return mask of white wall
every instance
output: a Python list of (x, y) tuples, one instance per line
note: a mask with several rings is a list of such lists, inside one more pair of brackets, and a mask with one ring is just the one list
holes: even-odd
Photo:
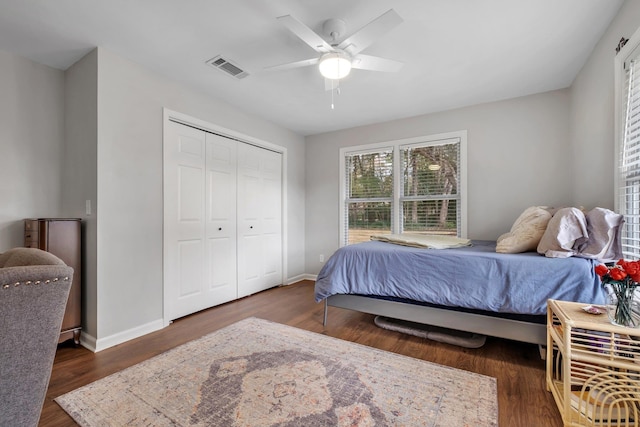
[[(83, 239), (83, 267), (82, 271), (83, 281), (82, 299), (83, 303), (82, 325), (85, 336), (98, 336), (97, 311), (97, 171), (97, 143), (98, 127), (97, 80), (98, 58), (97, 51), (94, 50), (65, 71), (65, 104), (64, 108), (65, 130), (64, 157), (62, 175), (63, 184), (62, 197), (63, 204), (62, 208), (64, 216), (82, 218)], [(85, 201), (90, 200), (91, 213), (87, 214)]]
[(495, 239), (501, 234), (508, 231), (515, 218), (527, 207), (533, 205), (563, 206), (572, 204), (571, 195), (572, 162), (569, 139), (570, 92), (566, 89), (502, 101), (307, 137), (306, 254), (307, 273), (316, 274), (322, 266), (319, 262), (319, 254), (331, 255), (339, 245), (338, 231), (339, 223), (339, 149), (343, 147), (462, 130), (468, 130), (468, 237), (474, 239)]
[(155, 327), (162, 316), (162, 113), (163, 107), (287, 148), (289, 162), (287, 166), (288, 198), (288, 277), (305, 273), (304, 259), (301, 255), (304, 251), (304, 167), (304, 138), (264, 120), (243, 113), (221, 102), (193, 91), (149, 71), (102, 48), (98, 48), (98, 92), (97, 187), (99, 220), (97, 226), (97, 303), (98, 347), (116, 342), (129, 331)]
[(14, 247), (24, 245), (24, 230), (23, 219), (30, 217), (53, 217), (61, 214), (61, 175), (64, 133), (64, 76), (63, 72), (0, 50), (0, 253)]
[(614, 68), (615, 48), (622, 37), (630, 38), (640, 26), (640, 2), (636, 0), (627, 0), (595, 48), (589, 59), (574, 81), (571, 88), (571, 137), (573, 158), (576, 165), (573, 176), (573, 199), (587, 206), (599, 206), (614, 209), (614, 123)]

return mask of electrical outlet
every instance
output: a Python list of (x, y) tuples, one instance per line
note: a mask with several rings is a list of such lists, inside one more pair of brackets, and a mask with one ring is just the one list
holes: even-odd
[(325, 258), (324, 259), (324, 254), (320, 254), (319, 257), (319, 262), (322, 263), (324, 262)]

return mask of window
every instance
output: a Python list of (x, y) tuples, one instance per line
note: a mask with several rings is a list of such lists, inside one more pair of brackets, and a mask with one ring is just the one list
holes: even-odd
[(430, 234), (438, 234), (459, 235), (459, 211), (458, 207), (459, 193), (459, 159), (460, 145), (459, 140), (436, 145), (422, 145), (401, 147), (400, 151), (402, 158), (402, 193), (399, 198), (402, 204), (401, 231), (420, 232)]
[(640, 39), (635, 34), (632, 40), (636, 40), (635, 46), (629, 46), (620, 53), (621, 58), (616, 58), (617, 96), (617, 111), (618, 123), (616, 131), (617, 151), (616, 201), (617, 211), (624, 216), (625, 220), (621, 235), (621, 242), (624, 257), (628, 259), (640, 259)]
[(368, 146), (350, 147), (341, 150), (342, 173), (341, 222), (341, 246), (370, 240), (370, 235), (408, 232), (430, 234), (443, 234), (464, 236), (466, 232), (466, 200), (464, 189), (466, 181), (465, 161), (466, 131)]
[(345, 158), (347, 182), (345, 182), (347, 197), (346, 204), (347, 244), (368, 240), (371, 234), (390, 233), (393, 196), (393, 150), (383, 150), (377, 152), (353, 154), (348, 154)]

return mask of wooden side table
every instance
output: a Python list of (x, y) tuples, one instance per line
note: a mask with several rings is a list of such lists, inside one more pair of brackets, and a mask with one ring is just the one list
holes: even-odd
[(616, 326), (611, 324), (606, 313), (595, 315), (586, 312), (582, 309), (586, 304), (553, 300), (548, 300), (546, 376), (547, 388), (552, 394), (562, 416), (565, 426), (640, 426), (640, 329)]

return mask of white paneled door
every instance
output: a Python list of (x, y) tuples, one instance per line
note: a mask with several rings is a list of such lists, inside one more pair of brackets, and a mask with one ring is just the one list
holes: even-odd
[(206, 133), (207, 159), (206, 208), (206, 223), (205, 230), (207, 242), (208, 258), (207, 262), (209, 287), (216, 295), (212, 305), (223, 303), (237, 298), (237, 281), (236, 266), (237, 262), (236, 179), (236, 165), (237, 149), (235, 141), (210, 133)]
[(236, 142), (231, 140), (180, 124), (169, 122), (165, 139), (164, 180), (164, 240), (165, 252), (164, 269), (166, 318), (173, 319), (237, 298), (236, 259)]
[(247, 144), (239, 144), (238, 151), (238, 296), (243, 297), (282, 283), (282, 154)]
[(282, 276), (282, 154), (170, 121), (165, 132), (164, 163), (164, 292), (165, 320), (170, 320), (281, 284)]

